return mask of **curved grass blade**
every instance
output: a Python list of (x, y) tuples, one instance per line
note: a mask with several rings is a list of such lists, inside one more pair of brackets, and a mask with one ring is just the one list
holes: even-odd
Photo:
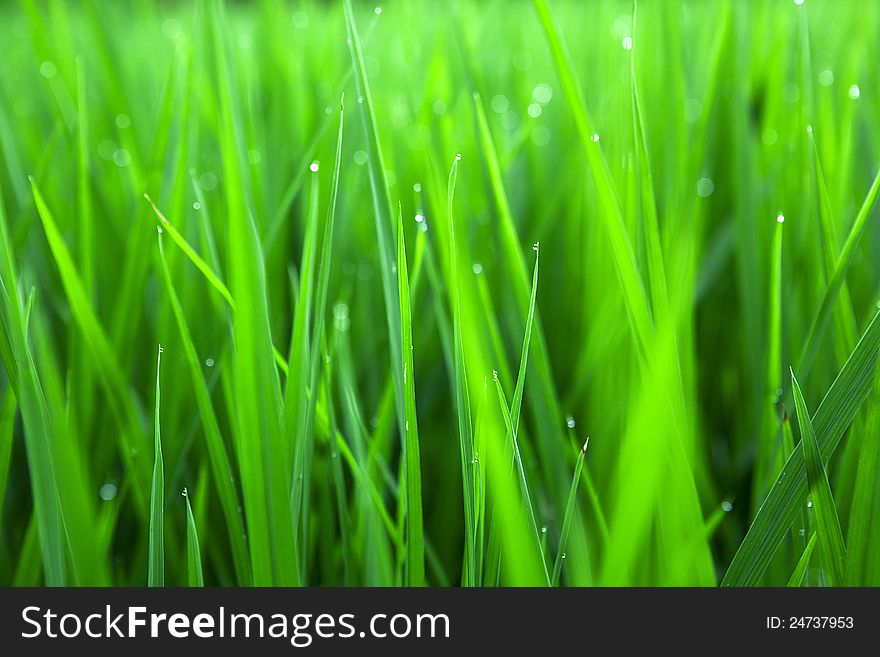
[(148, 555), (148, 576), (147, 583), (149, 587), (164, 587), (164, 464), (161, 444), (160, 425), (160, 375), (162, 347), (158, 347), (157, 362), (154, 421), (154, 460), (151, 489)]
[(204, 583), (202, 569), (201, 556), (198, 535), (196, 525), (191, 506), (187, 489), (184, 488), (182, 495), (185, 499), (186, 511), (186, 531), (188, 587), (203, 587)]
[(801, 441), (806, 467), (807, 477), (818, 528), (819, 544), (826, 581), (829, 586), (842, 585), (846, 552), (839, 519), (818, 443), (798, 381), (792, 371), (792, 390), (802, 437)]
[(121, 426), (118, 434), (120, 442), (119, 451), (123, 462), (134, 479), (133, 486), (135, 500), (146, 518), (147, 501), (144, 493), (148, 488), (148, 478), (145, 461), (132, 459), (132, 453), (137, 451), (144, 436), (141, 424), (131, 397), (126, 392), (128, 388), (111, 344), (96, 315), (70, 253), (64, 241), (53, 216), (45, 202), (35, 180), (30, 177), (32, 191), (39, 215), (67, 297), (69, 307), (94, 358), (102, 385), (107, 397), (111, 411)]
[(209, 266), (190, 245), (187, 241), (158, 208), (150, 196), (145, 193), (144, 197), (149, 204), (162, 227), (190, 260), (196, 266), (206, 279), (221, 295), (234, 311), (235, 303), (229, 290)]

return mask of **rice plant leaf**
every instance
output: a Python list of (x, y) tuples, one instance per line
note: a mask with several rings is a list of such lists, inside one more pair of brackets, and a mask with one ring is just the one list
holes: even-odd
[[(753, 586), (759, 583), (776, 550), (800, 511), (809, 491), (802, 442), (793, 451), (759, 509), (743, 541), (740, 545), (722, 581), (722, 586)], [(880, 322), (875, 315), (841, 371), (824, 397), (811, 421), (817, 440), (822, 463), (826, 463), (872, 389), (880, 339)]]
[(814, 511), (817, 521), (820, 550), (827, 584), (833, 586), (842, 583), (846, 552), (840, 523), (827, 474), (820, 451), (819, 446), (798, 381), (792, 371), (792, 389), (800, 428), (807, 475)]
[(424, 534), (422, 510), (421, 471), (418, 423), (416, 409), (412, 325), (409, 283), (403, 223), (401, 210), (398, 216), (397, 233), (398, 252), (397, 263), (399, 298), (401, 314), (401, 340), (403, 359), (403, 378), (405, 393), (405, 422), (404, 449), (405, 457), (406, 529), (407, 551), (406, 574), (408, 586), (420, 586), (424, 584)]
[(878, 476), (880, 476), (880, 376), (876, 375), (871, 396), (867, 405), (867, 418), (864, 430), (861, 435), (861, 443), (858, 456), (852, 500), (849, 516), (844, 585), (851, 586), (870, 585), (869, 564), (876, 556), (877, 545), (872, 536), (872, 527), (878, 523), (876, 512), (878, 500)]
[(814, 316), (798, 362), (798, 370), (803, 378), (809, 372), (819, 345), (832, 314), (854, 255), (864, 233), (869, 218), (880, 193), (880, 172), (879, 170), (851, 226), (819, 306)]
[(148, 572), (147, 583), (149, 587), (161, 587), (165, 585), (164, 548), (164, 480), (165, 474), (161, 440), (160, 421), (160, 379), (162, 347), (159, 346), (157, 356), (156, 384), (155, 393), (154, 420), (154, 456), (151, 487), (148, 556)]
[(578, 456), (567, 502), (564, 513), (557, 554), (554, 564), (550, 582), (552, 586), (559, 586), (562, 566), (566, 556), (566, 547), (573, 517), (577, 508), (577, 494), (579, 482), (581, 477), (589, 443), (588, 437), (578, 455)]
[(226, 524), (237, 581), (245, 586), (251, 582), (250, 567), (239, 498), (234, 484), (233, 471), (207, 385), (201, 369), (201, 361), (197, 353), (184, 312), (173, 284), (165, 257), (162, 236), (158, 235), (158, 248), (160, 267), (166, 295), (174, 315), (187, 364), (205, 439), (212, 476)]
[(197, 529), (190, 502), (188, 490), (184, 487), (183, 496), (185, 498), (186, 512), (186, 536), (188, 587), (204, 587), (204, 582), (202, 568), (201, 554)]
[(817, 532), (813, 532), (787, 584), (787, 587), (798, 587), (802, 586), (803, 582), (812, 554), (817, 543), (818, 536)]

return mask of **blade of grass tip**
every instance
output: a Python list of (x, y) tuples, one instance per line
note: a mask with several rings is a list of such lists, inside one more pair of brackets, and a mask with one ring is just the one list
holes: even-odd
[(407, 558), (406, 567), (406, 581), (409, 586), (420, 586), (424, 584), (425, 555), (421, 485), (421, 469), (419, 440), (416, 409), (411, 308), (410, 304), (408, 272), (402, 214), (402, 207), (398, 215), (397, 234), (398, 254), (397, 263), (399, 298), (401, 314), (401, 345), (403, 357), (403, 379), (405, 395), (405, 437), (404, 441), (405, 463), (406, 523)]
[(588, 436), (578, 455), (573, 478), (564, 514), (556, 560), (555, 560), (551, 577), (551, 586), (558, 586), (568, 538), (571, 526), (571, 521), (577, 507), (577, 492), (589, 442)]
[[(792, 453), (758, 511), (736, 553), (722, 581), (722, 586), (753, 586), (759, 583), (776, 550), (803, 507), (803, 501), (809, 492), (802, 443)], [(880, 343), (880, 316), (876, 313), (849, 358), (823, 399), (811, 421), (820, 447), (823, 462), (828, 460), (872, 388)]]
[(182, 494), (185, 500), (186, 510), (186, 523), (187, 531), (186, 536), (188, 587), (204, 587), (201, 558), (198, 535), (195, 520), (193, 514), (187, 489), (184, 488)]
[(852, 225), (842, 248), (820, 304), (813, 319), (798, 362), (798, 370), (803, 378), (808, 374), (820, 342), (831, 316), (854, 254), (859, 244), (880, 191), (880, 171), (878, 171)]
[(799, 424), (801, 431), (803, 450), (813, 510), (816, 517), (820, 551), (826, 583), (831, 586), (843, 584), (844, 567), (846, 551), (839, 519), (816, 435), (797, 379), (792, 371), (792, 390)]
[(447, 189), (452, 289), (454, 361), (455, 402), (460, 448), (461, 470), (465, 519), (465, 565), (464, 580), (466, 586), (474, 586), (476, 581), (475, 516), (473, 482), (473, 462), (474, 458), (471, 416), (462, 337), (461, 310), (455, 237), (453, 208), (458, 164), (461, 158), (460, 154), (455, 157), (449, 176)]
[(541, 532), (536, 519), (529, 489), (516, 436), (513, 429), (512, 418), (508, 409), (507, 401), (499, 379), (496, 374), (494, 378), (505, 426), (512, 448), (513, 461), (517, 472), (520, 488), (529, 522), (532, 527), (535, 541), (535, 546), (541, 560), (546, 583), (549, 587), (551, 581), (541, 540)]
[(775, 391), (782, 388), (781, 325), (782, 281), (782, 253), (784, 217), (779, 213), (774, 233), (771, 253), (768, 334), (767, 366), (763, 399), (763, 427), (760, 438), (756, 463), (753, 496), (755, 500), (762, 500), (775, 475), (774, 466), (778, 460), (773, 457), (778, 446), (781, 427), (775, 407)]
[(880, 476), (880, 376), (875, 375), (873, 391), (867, 406), (868, 410), (865, 431), (863, 432), (856, 470), (855, 482), (849, 517), (845, 574), (845, 586), (867, 585), (868, 564), (875, 549), (871, 545), (871, 525), (878, 522), (874, 511), (877, 507), (878, 495), (878, 476)]
[(787, 584), (787, 587), (798, 587), (802, 586), (805, 574), (813, 552), (816, 545), (818, 536), (817, 532), (813, 532)]
[(157, 364), (155, 398), (154, 425), (154, 460), (151, 489), (148, 556), (148, 587), (164, 587), (164, 465), (161, 445), (160, 424), (160, 376), (162, 348), (160, 344), (157, 354)]
[(210, 393), (201, 369), (201, 362), (196, 351), (179, 299), (173, 285), (165, 257), (162, 236), (158, 235), (158, 246), (160, 266), (166, 294), (176, 321), (189, 371), (206, 443), (211, 470), (220, 504), (226, 522), (236, 577), (239, 584), (247, 585), (251, 583), (250, 567), (239, 498), (234, 482), (232, 470), (218, 420), (211, 401)]
[(209, 266), (190, 245), (187, 241), (159, 209), (149, 195), (145, 193), (144, 197), (149, 204), (158, 220), (162, 229), (166, 231), (177, 245), (204, 276), (207, 280), (221, 295), (234, 311), (235, 304), (229, 290)]
[(513, 436), (515, 440), (519, 435), (520, 420), (526, 373), (529, 357), (529, 350), (535, 313), (538, 282), (540, 250), (539, 242), (535, 242), (533, 249), (535, 253), (535, 261), (528, 313), (521, 351), (520, 362), (510, 413), (512, 421)]

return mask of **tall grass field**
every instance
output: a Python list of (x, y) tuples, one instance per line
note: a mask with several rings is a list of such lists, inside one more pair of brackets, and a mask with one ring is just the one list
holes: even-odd
[(299, 1), (21, 0), (0, 6), (0, 586), (880, 586), (880, 212), (880, 71), (875, 64), (880, 5), (837, 0), (505, 1)]

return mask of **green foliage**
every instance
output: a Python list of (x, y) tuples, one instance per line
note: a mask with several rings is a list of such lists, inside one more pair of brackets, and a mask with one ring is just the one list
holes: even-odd
[[(0, 8), (0, 516), (0, 585), (142, 585), (309, 585), (880, 585), (880, 438), (878, 195), (880, 73), (869, 65), (880, 13), (873, 4), (700, 1), (590, 3), (573, 0), (413, 2), (261, 2), (7, 3)], [(154, 345), (162, 343), (161, 380), (152, 381)], [(163, 495), (192, 485), (183, 506)]]

